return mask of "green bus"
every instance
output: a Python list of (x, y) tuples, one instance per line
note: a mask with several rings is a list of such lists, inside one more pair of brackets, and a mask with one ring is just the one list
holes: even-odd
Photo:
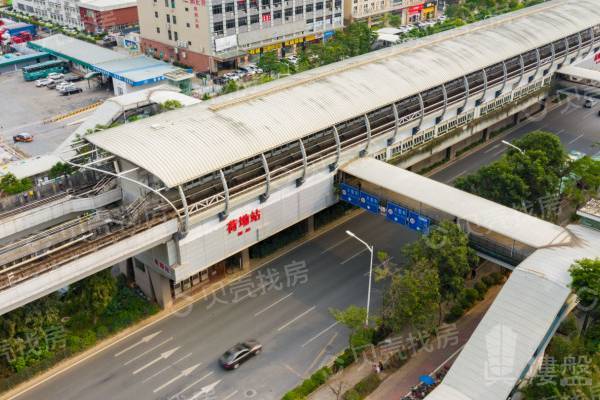
[(38, 79), (47, 77), (51, 73), (67, 73), (69, 70), (69, 62), (62, 60), (51, 60), (53, 61), (48, 61), (23, 67), (22, 70), (25, 81), (32, 81)]

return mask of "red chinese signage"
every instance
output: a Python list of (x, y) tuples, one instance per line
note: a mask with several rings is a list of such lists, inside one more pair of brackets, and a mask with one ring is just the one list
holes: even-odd
[(595, 62), (595, 63), (600, 64), (600, 52), (598, 53), (596, 53), (594, 58)]
[(157, 260), (159, 259), (154, 258), (154, 262), (156, 266), (162, 270), (170, 276), (172, 275), (172, 268), (166, 264), (161, 261)]
[(418, 5), (414, 6), (408, 8), (408, 14), (410, 15), (420, 13), (424, 7), (423, 3)]
[(268, 14), (262, 14), (262, 20), (263, 22), (267, 22), (271, 21), (271, 15), (270, 13)]
[(258, 208), (248, 213), (242, 215), (235, 219), (229, 220), (226, 225), (227, 233), (232, 234), (234, 233), (240, 236), (246, 233), (250, 232), (252, 224), (260, 220), (261, 218), (261, 212)]

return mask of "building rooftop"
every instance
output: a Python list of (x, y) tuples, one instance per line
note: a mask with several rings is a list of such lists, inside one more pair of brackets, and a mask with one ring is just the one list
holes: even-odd
[(504, 15), (325, 66), (252, 88), (226, 95), (195, 106), (158, 115), (126, 127), (120, 127), (91, 135), (86, 139), (100, 147), (145, 169), (163, 181), (166, 186), (174, 187), (240, 161), (322, 130), (346, 120), (351, 119), (428, 89), (586, 29), (600, 23), (600, 11), (595, 0), (555, 0)]
[(29, 47), (55, 55), (81, 65), (91, 70), (127, 83), (133, 86), (137, 86), (160, 81), (164, 79), (164, 73), (179, 69), (168, 63), (145, 56), (132, 56), (114, 51), (97, 45), (61, 34), (59, 34), (27, 43)]
[(133, 7), (137, 7), (137, 0), (81, 0), (79, 3), (79, 7), (80, 7), (97, 11), (107, 11), (124, 8)]

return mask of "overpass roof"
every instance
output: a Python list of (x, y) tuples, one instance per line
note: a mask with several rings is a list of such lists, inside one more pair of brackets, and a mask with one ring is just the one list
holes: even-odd
[(463, 191), (450, 186), (372, 158), (368, 157), (353, 161), (346, 165), (341, 167), (342, 171), (390, 191), (415, 200), (425, 205), (457, 217), (461, 219), (529, 246), (536, 248), (568, 244), (571, 240), (571, 236), (568, 231), (561, 227), (524, 213)]
[(211, 100), (182, 110), (176, 110), (109, 130), (89, 135), (86, 139), (111, 153), (145, 169), (162, 180), (167, 187), (177, 186), (227, 166), (319, 131), (336, 124), (470, 73), (591, 27), (600, 24), (600, 11), (595, 0), (554, 0), (535, 6), (346, 60)]
[(539, 249), (517, 266), (474, 332), (443, 381), (426, 399), (431, 400), (505, 400), (528, 368), (540, 346), (544, 346), (556, 327), (561, 311), (571, 292), (568, 286), (571, 281), (569, 269), (574, 262), (583, 258), (600, 258), (600, 232), (580, 225), (570, 225), (566, 227), (573, 233), (575, 240), (570, 245)]

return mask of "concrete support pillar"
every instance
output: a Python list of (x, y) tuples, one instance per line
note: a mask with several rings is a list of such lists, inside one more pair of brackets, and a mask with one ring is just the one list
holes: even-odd
[(314, 233), (315, 229), (314, 224), (314, 215), (311, 216), (306, 219), (307, 223), (307, 233), (310, 234)]
[(452, 145), (446, 149), (446, 157), (448, 160), (452, 160), (456, 158), (456, 145)]
[(247, 248), (241, 251), (241, 267), (244, 271), (245, 270), (249, 269), (250, 265), (250, 259), (249, 248)]
[(167, 309), (171, 307), (173, 303), (173, 299), (171, 294), (170, 281), (169, 279), (150, 268), (146, 268), (147, 273), (148, 272), (150, 281), (153, 291), (154, 296), (156, 301), (162, 309)]

